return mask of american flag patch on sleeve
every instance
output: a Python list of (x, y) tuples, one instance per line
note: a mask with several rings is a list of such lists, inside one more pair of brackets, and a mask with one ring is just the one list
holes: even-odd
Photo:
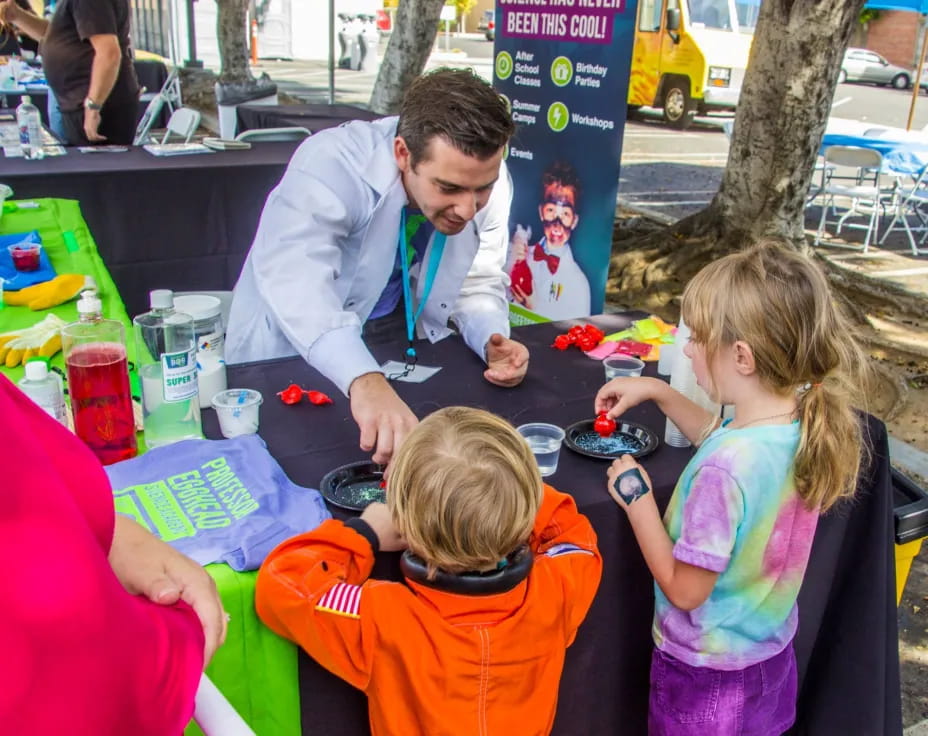
[(561, 543), (553, 545), (544, 552), (544, 555), (550, 557), (555, 557), (570, 554), (581, 554), (592, 555), (593, 552), (585, 548), (569, 543)]
[(316, 606), (316, 610), (324, 611), (353, 618), (360, 618), (360, 608), (361, 586), (344, 583), (338, 583), (331, 588), (319, 601)]

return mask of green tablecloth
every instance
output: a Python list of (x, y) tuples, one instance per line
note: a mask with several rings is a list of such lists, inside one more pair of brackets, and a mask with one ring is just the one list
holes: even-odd
[[(103, 312), (106, 317), (120, 321), (126, 326), (129, 359), (132, 360), (131, 322), (116, 288), (101, 258), (82, 216), (77, 201), (58, 199), (38, 199), (39, 209), (22, 209), (4, 214), (0, 220), (0, 234), (26, 233), (35, 230), (39, 232), (44, 249), (57, 273), (79, 273), (92, 276), (96, 283), (103, 305)], [(50, 311), (66, 322), (77, 321), (76, 301), (72, 300), (48, 310), (34, 312), (24, 306), (13, 307), (7, 306), (0, 310), (0, 332), (29, 327), (45, 318)], [(15, 382), (23, 376), (22, 367), (8, 368), (1, 366), (0, 370)], [(69, 252), (65, 244), (64, 234), (69, 231), (73, 233), (78, 247), (74, 252)], [(51, 358), (51, 365), (64, 369), (63, 356), (61, 352)]]
[[(255, 573), (236, 573), (223, 563), (205, 567), (216, 582), (225, 609), (231, 616), (226, 644), (217, 652), (206, 673), (259, 736), (300, 736), (300, 719), (297, 658), (297, 647), (275, 635), (260, 622), (254, 610)], [(121, 321), (127, 329), (127, 352), (131, 362), (134, 355), (131, 320), (83, 219), (77, 201), (60, 199), (38, 199), (39, 209), (23, 209), (5, 213), (0, 221), (0, 235), (38, 230), (50, 261), (58, 273), (81, 273), (94, 277), (102, 301), (104, 317)], [(27, 327), (42, 320), (50, 310), (66, 322), (77, 321), (76, 301), (71, 301), (48, 310), (35, 313), (26, 307), (7, 306), (0, 310), (0, 333)], [(22, 377), (24, 369), (0, 366), (0, 370), (14, 382)], [(73, 252), (67, 250), (64, 235), (68, 230), (74, 234), (79, 248)], [(63, 356), (60, 352), (51, 358), (51, 365), (64, 369)], [(201, 733), (194, 723), (185, 731), (190, 736)], [(138, 382), (132, 373), (133, 394), (138, 395)], [(144, 451), (143, 437), (139, 434), (139, 452)]]

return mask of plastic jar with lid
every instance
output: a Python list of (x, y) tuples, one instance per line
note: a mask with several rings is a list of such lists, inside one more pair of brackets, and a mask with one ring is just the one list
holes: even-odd
[(205, 294), (185, 294), (174, 296), (174, 307), (176, 311), (188, 314), (193, 318), (197, 349), (197, 360), (199, 396), (199, 403), (202, 408), (210, 407), (213, 396), (227, 388), (226, 370), (224, 356), (224, 327), (222, 321), (222, 306), (219, 298)]

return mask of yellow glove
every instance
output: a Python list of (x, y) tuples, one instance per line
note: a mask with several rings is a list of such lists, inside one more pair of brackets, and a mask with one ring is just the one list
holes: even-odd
[(0, 362), (11, 368), (21, 364), (25, 364), (29, 358), (36, 356), (49, 357), (61, 350), (61, 329), (66, 323), (54, 314), (49, 314), (41, 321), (31, 327), (21, 330), (0, 334)]
[(5, 303), (12, 306), (18, 306), (27, 305), (33, 312), (59, 305), (76, 297), (84, 288), (95, 288), (92, 278), (79, 274), (62, 274), (49, 281), (15, 291), (5, 291), (4, 296)]

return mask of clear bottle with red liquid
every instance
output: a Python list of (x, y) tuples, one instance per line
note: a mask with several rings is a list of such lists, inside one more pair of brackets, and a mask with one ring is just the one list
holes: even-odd
[(102, 318), (102, 304), (95, 291), (84, 291), (78, 303), (79, 321), (62, 327), (62, 342), (68, 378), (69, 391), (76, 434), (86, 443), (105, 466), (137, 455), (137, 447), (134, 414), (130, 389), (124, 327), (119, 321)]

